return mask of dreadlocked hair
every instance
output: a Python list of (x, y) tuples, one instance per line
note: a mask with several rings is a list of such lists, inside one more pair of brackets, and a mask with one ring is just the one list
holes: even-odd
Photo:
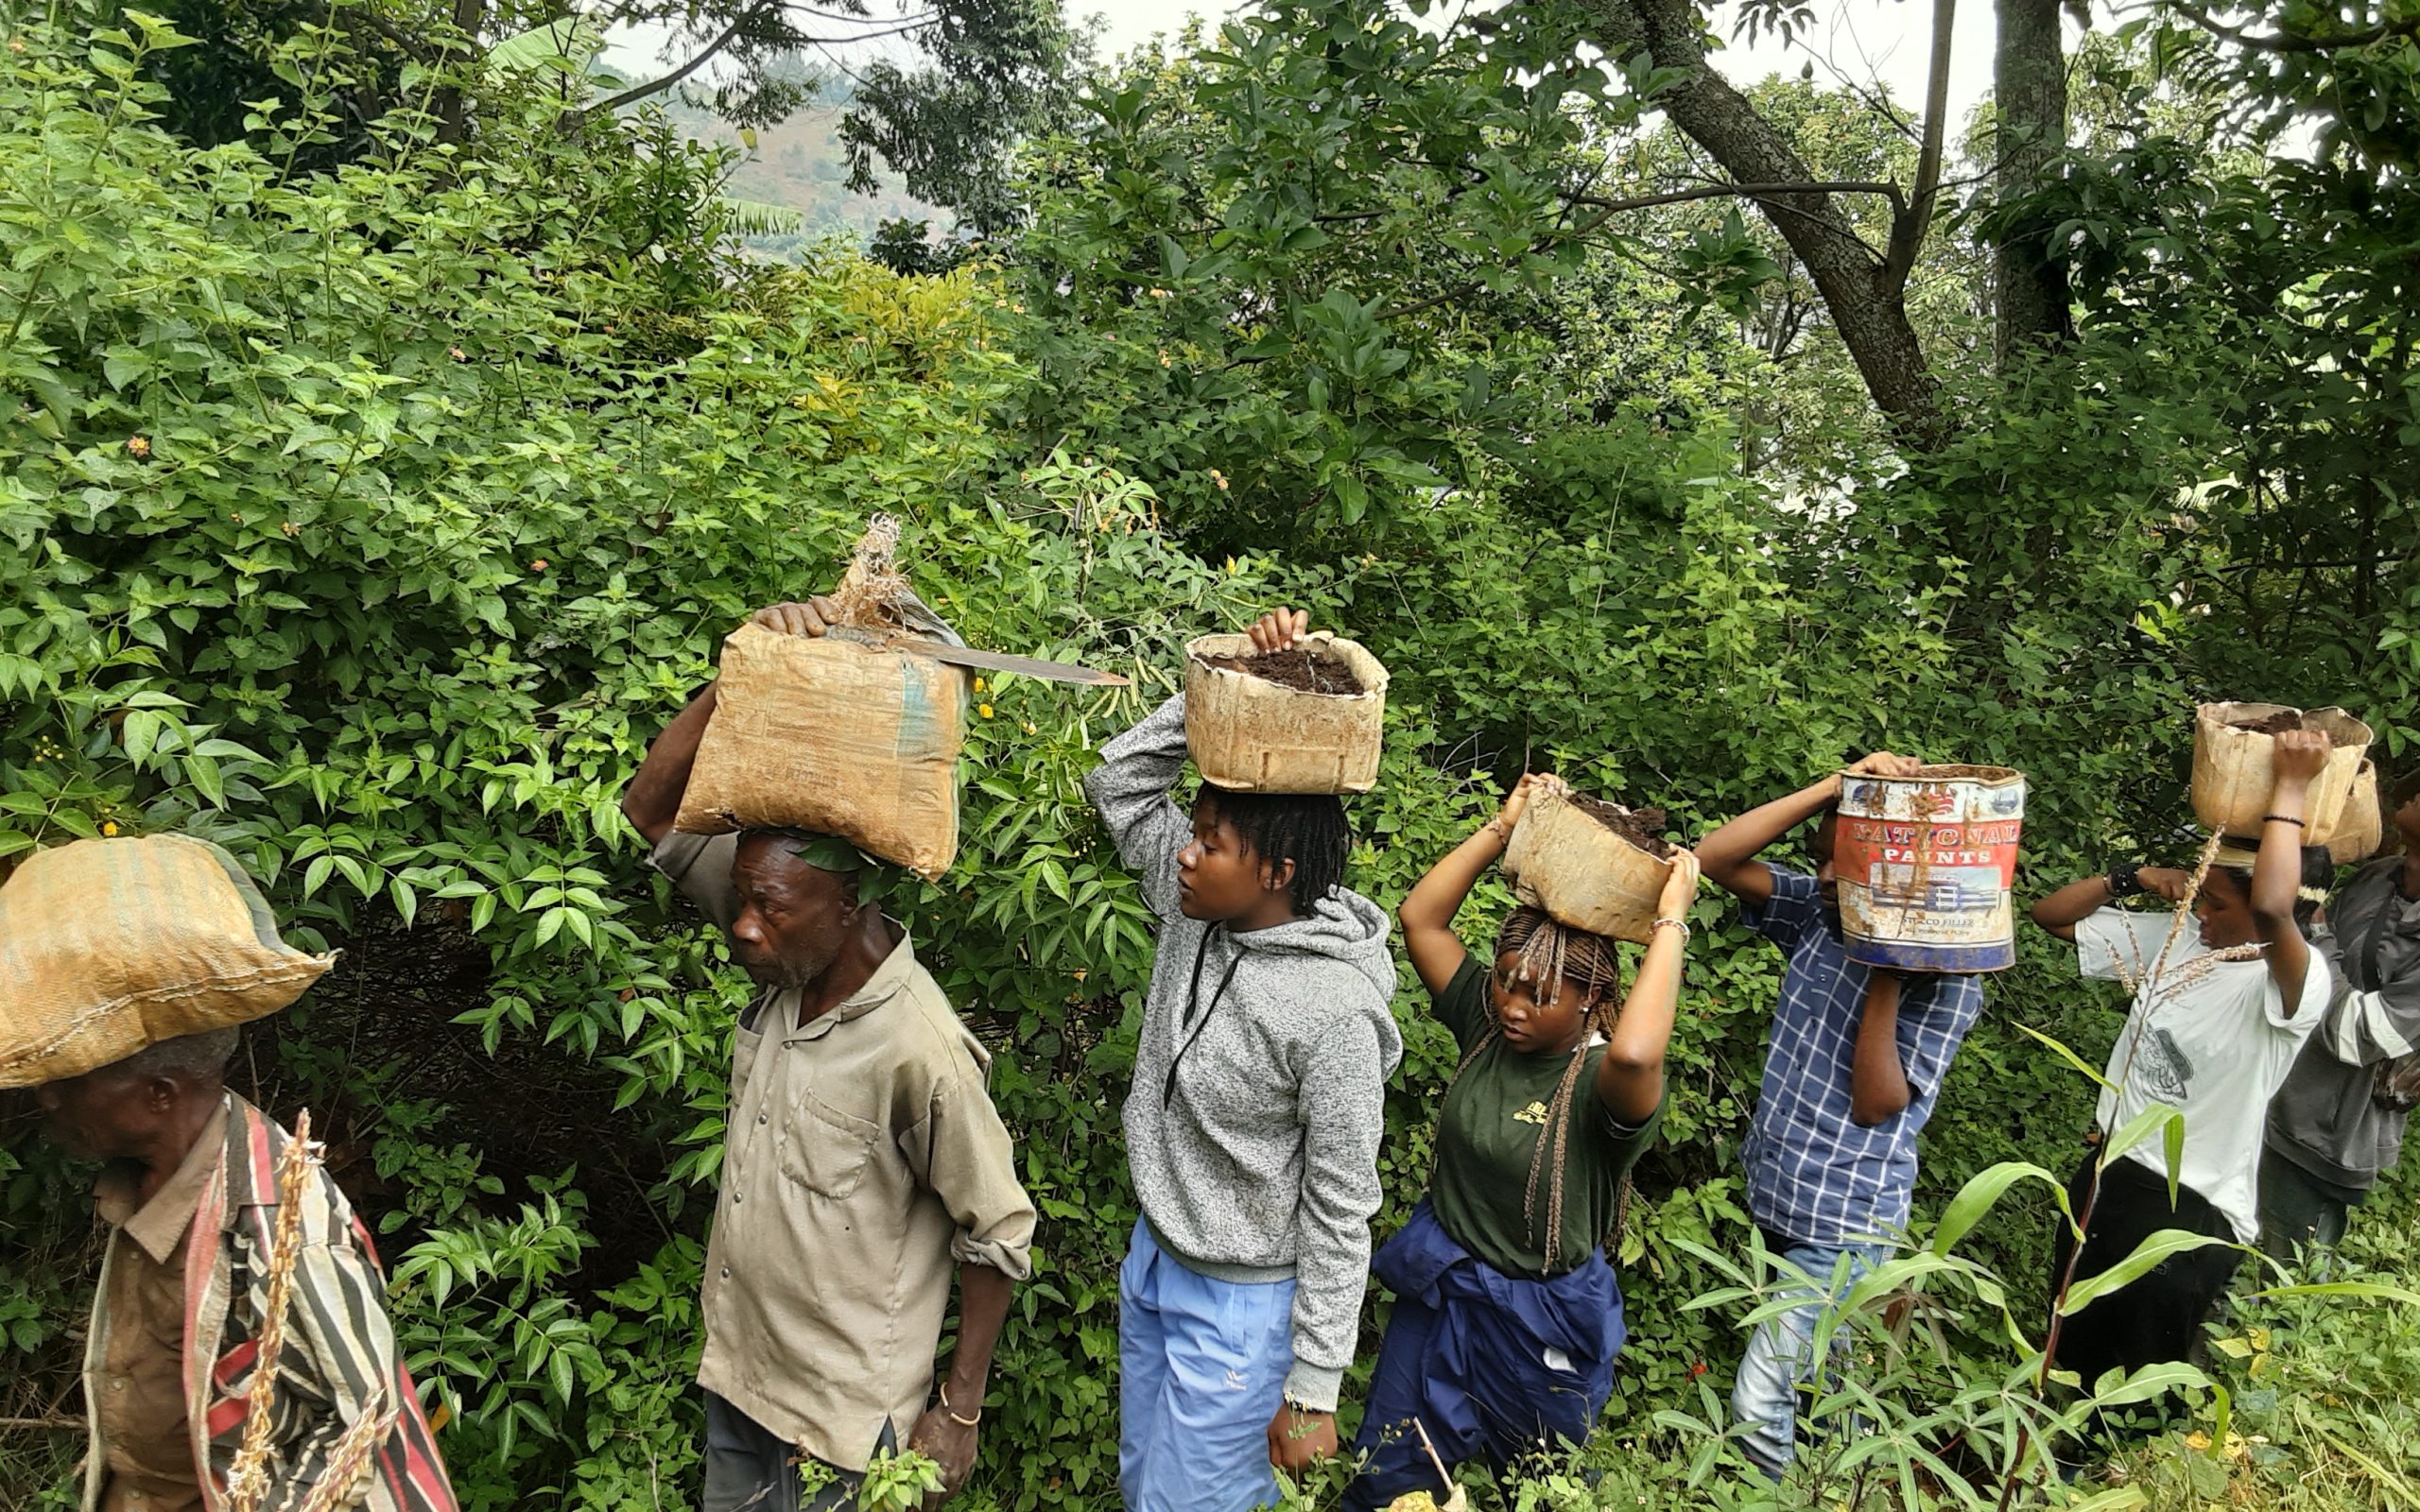
[(1203, 784), (1197, 804), (1232, 827), (1241, 842), (1258, 858), (1270, 864), (1294, 863), (1289, 889), (1293, 910), (1304, 917), (1341, 886), (1353, 838), (1340, 799), (1335, 795), (1240, 792)]
[[(2307, 845), (2301, 848), (2299, 888), (2293, 918), (2299, 930), (2308, 936), (2326, 895), (2335, 882), (2336, 867), (2327, 847)], [(2221, 866), (2211, 868), (2224, 873), (2234, 882), (2247, 900), (2253, 896), (2253, 868), (2248, 867)]]
[[(1616, 943), (1605, 936), (1560, 925), (1538, 907), (1516, 907), (1498, 932), (1493, 957), (1515, 956), (1514, 979), (1531, 984), (1533, 991), (1551, 999), (1566, 982), (1585, 996), (1594, 995), (1565, 1070), (1549, 1106), (1533, 1155), (1525, 1198), (1525, 1218), (1535, 1230), (1537, 1199), (1542, 1180), (1548, 1196), (1544, 1244), (1545, 1272), (1555, 1272), (1563, 1226), (1564, 1163), (1569, 1141), (1570, 1115), (1591, 1039), (1612, 1027), (1611, 1005), (1620, 979)], [(1501, 1032), (1491, 992), (1482, 996), (1490, 1022), (1457, 1067), (1456, 1079)], [(1629, 1199), (1629, 1178), (1626, 1172), (1617, 1197), (1614, 1233), (1617, 1237)]]

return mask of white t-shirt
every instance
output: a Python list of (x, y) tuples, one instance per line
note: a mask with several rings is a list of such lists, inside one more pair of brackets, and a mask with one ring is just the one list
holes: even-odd
[[(2180, 1180), (2213, 1204), (2245, 1244), (2258, 1235), (2256, 1177), (2268, 1107), (2308, 1038), (2326, 1013), (2330, 976), (2321, 950), (2309, 949), (2302, 992), (2290, 1018), (2264, 960), (2216, 960), (2197, 970), (2192, 963), (2213, 954), (2200, 942), (2197, 922), (2187, 918), (2158, 981), (2149, 980), (2174, 919), (2172, 913), (2132, 913), (2104, 907), (2076, 924), (2075, 936), (2083, 976), (2137, 982), (2135, 999), (2103, 1075), (2118, 1090), (2101, 1091), (2097, 1117), (2103, 1132), (2114, 1132), (2155, 1103), (2174, 1108), (2186, 1117)], [(2127, 1156), (2166, 1176), (2165, 1142), (2155, 1136), (2128, 1150)]]

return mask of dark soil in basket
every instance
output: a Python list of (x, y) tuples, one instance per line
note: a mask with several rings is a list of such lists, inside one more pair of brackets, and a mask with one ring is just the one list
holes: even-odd
[(1357, 696), (1366, 690), (1343, 660), (1299, 647), (1286, 650), (1260, 652), (1245, 656), (1204, 657), (1206, 664), (1256, 677), (1292, 690), (1322, 695)]
[(1570, 798), (1574, 805), (1606, 829), (1657, 859), (1669, 859), (1675, 848), (1659, 833), (1668, 820), (1664, 810), (1653, 808), (1631, 810), (1583, 795), (1574, 794)]
[(2272, 735), (2302, 730), (2303, 724), (2301, 716), (2294, 712), (2282, 710), (2268, 715), (2230, 721), (2230, 727), (2256, 733)]

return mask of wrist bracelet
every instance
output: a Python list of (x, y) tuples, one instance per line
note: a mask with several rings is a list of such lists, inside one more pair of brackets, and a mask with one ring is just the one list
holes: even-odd
[(2264, 822), (2282, 822), (2290, 824), (2299, 829), (2307, 829), (2306, 821), (2302, 818), (2273, 813), (2264, 816)]
[(1660, 917), (1651, 921), (1651, 934), (1659, 929), (1671, 928), (1679, 931), (1681, 939), (1685, 942), (1691, 936), (1692, 930), (1685, 920), (1677, 918)]
[(1500, 815), (1493, 817), (1481, 826), (1482, 831), (1495, 833), (1500, 844), (1509, 845), (1509, 833), (1503, 825)]
[(940, 1402), (944, 1413), (954, 1421), (962, 1426), (972, 1427), (978, 1425), (981, 1418), (980, 1406), (974, 1418), (959, 1416), (952, 1407), (947, 1395), (946, 1382), (940, 1387)]

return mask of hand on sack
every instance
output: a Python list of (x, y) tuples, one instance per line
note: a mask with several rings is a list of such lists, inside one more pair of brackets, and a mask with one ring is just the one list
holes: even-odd
[(829, 595), (815, 595), (804, 602), (784, 602), (771, 605), (753, 612), (748, 623), (785, 634), (811, 637), (822, 636), (839, 618), (837, 607)]

